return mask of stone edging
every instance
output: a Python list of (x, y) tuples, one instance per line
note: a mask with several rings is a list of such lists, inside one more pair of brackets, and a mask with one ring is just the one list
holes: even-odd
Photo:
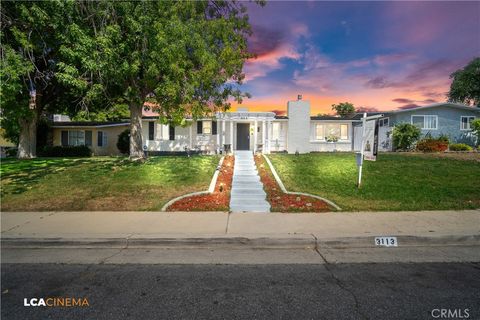
[(219, 173), (224, 160), (224, 156), (222, 156), (212, 178), (211, 182), (207, 191), (203, 191), (195, 192), (183, 195), (170, 200), (162, 207), (160, 211), (165, 212), (168, 208), (170, 206), (177, 201), (187, 197), (206, 194), (209, 194), (214, 192)]
[(329, 200), (319, 196), (307, 193), (299, 192), (291, 192), (286, 189), (269, 158), (264, 154), (263, 155), (263, 156), (267, 162), (276, 181), (280, 187), (283, 192), (287, 194), (298, 195), (300, 195), (312, 197), (323, 201), (327, 203), (336, 209), (336, 210), (341, 211), (342, 209), (337, 205), (333, 202)]

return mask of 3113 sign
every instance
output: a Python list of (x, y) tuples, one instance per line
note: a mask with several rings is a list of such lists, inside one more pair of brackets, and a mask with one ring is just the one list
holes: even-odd
[(392, 247), (390, 246), (396, 247), (398, 246), (398, 242), (396, 237), (375, 237), (375, 245), (380, 246), (381, 246)]

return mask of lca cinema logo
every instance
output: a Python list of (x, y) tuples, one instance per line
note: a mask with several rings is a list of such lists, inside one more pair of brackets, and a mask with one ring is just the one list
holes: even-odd
[(23, 303), (25, 307), (86, 307), (90, 306), (88, 299), (84, 297), (74, 298), (76, 297), (48, 297), (44, 298), (24, 298)]

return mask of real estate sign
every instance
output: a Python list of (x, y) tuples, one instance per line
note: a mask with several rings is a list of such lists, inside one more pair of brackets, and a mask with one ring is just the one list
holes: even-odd
[(376, 158), (378, 150), (378, 120), (377, 119), (366, 121), (365, 127), (364, 144), (364, 159), (371, 161), (376, 161)]

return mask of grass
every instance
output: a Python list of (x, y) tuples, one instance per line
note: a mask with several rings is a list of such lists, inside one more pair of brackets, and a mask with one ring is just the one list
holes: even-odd
[(108, 157), (86, 158), (41, 158), (30, 160), (17, 160), (13, 159), (3, 160), (0, 168), (1, 178), (1, 211), (42, 211), (53, 210), (57, 211), (110, 210), (159, 210), (170, 199), (183, 194), (207, 189), (219, 160), (217, 156), (197, 156), (195, 157), (151, 157), (143, 164), (131, 162), (124, 158)]
[(356, 186), (358, 174), (354, 153), (319, 153), (300, 155), (273, 155), (269, 156), (286, 187), (290, 191), (306, 192), (318, 195), (333, 201), (345, 210), (359, 211), (364, 210), (370, 211), (456, 209), (471, 209), (480, 208), (480, 162), (445, 158), (441, 158), (430, 155), (379, 154), (376, 162), (365, 161), (362, 186), (359, 190)]

